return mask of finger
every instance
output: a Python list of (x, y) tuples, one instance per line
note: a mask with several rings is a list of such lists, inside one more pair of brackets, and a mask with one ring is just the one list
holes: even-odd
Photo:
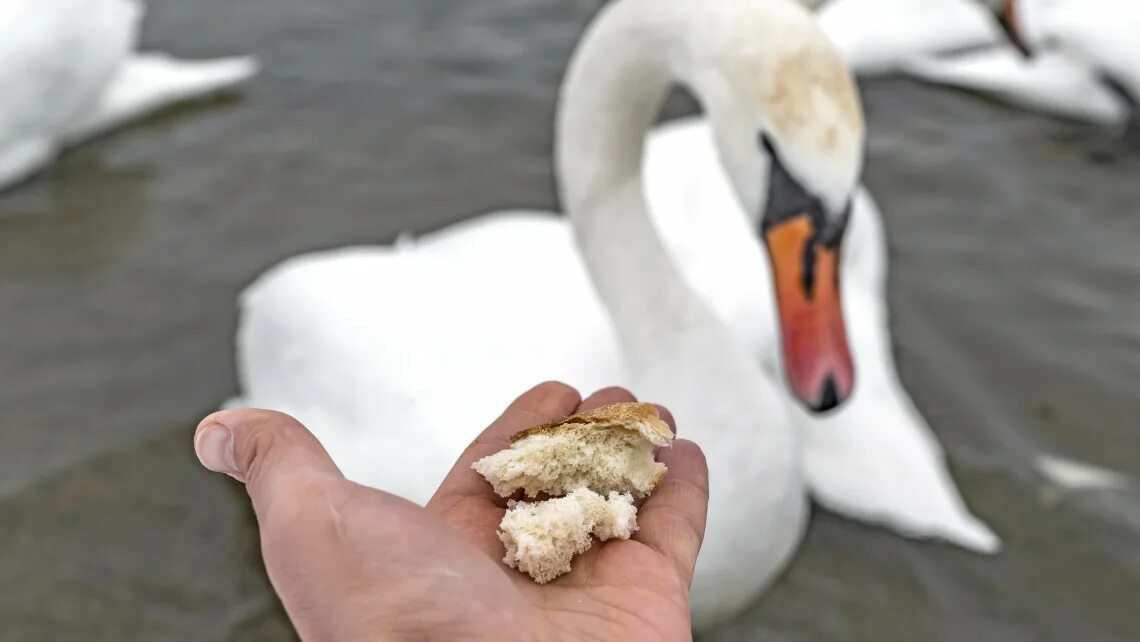
[(538, 385), (517, 398), (500, 417), (478, 436), (461, 455), (428, 504), (428, 509), (436, 509), (462, 498), (484, 498), (493, 503), (497, 498), (489, 483), (470, 467), (475, 461), (509, 447), (511, 435), (527, 428), (565, 417), (573, 413), (582, 398), (574, 388), (559, 382), (547, 382)]
[(196, 430), (194, 440), (195, 451), (202, 465), (211, 471), (228, 474), (244, 483), (260, 520), (279, 499), (293, 495), (298, 487), (310, 485), (314, 479), (343, 479), (343, 475), (316, 438), (301, 424), (287, 415), (267, 410), (235, 409), (215, 413), (202, 421)]
[(618, 403), (637, 402), (636, 398), (631, 392), (624, 388), (618, 387), (608, 387), (595, 392), (582, 401), (576, 412), (586, 412), (604, 406)]
[(659, 417), (667, 423), (675, 436), (677, 433), (677, 428), (675, 419), (672, 413), (665, 406), (658, 404), (654, 404), (658, 411)]
[(695, 563), (704, 535), (708, 503), (708, 471), (704, 455), (696, 443), (678, 438), (671, 449), (661, 449), (659, 459), (668, 466), (668, 471), (659, 488), (652, 493), (643, 506), (637, 518), (641, 528), (634, 538), (657, 550), (671, 560), (686, 583), (691, 582)]

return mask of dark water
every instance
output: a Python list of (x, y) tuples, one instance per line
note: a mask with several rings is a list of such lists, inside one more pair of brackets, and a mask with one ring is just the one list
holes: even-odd
[[(256, 52), (267, 69), (242, 98), (172, 112), (74, 151), (47, 175), (0, 200), (0, 640), (280, 640), (289, 631), (261, 573), (251, 516), (234, 485), (199, 470), (189, 447), (193, 424), (235, 389), (232, 360), (233, 300), (259, 271), (297, 252), (354, 243), (390, 241), (401, 230), (426, 231), (482, 211), (508, 206), (553, 206), (549, 131), (555, 87), (566, 55), (597, 0), (196, 0), (154, 0), (145, 42), (189, 57)], [(898, 357), (903, 379), (940, 436), (969, 503), (1006, 538), (1006, 551), (993, 559), (908, 541), (818, 512), (795, 566), (753, 611), (709, 640), (992, 640), (1123, 641), (1140, 639), (1140, 498), (1134, 492), (1063, 494), (1047, 489), (1031, 467), (1033, 452), (1052, 451), (1140, 476), (1135, 383), (1140, 380), (1140, 156), (1104, 165), (1089, 160), (1103, 134), (897, 79), (864, 84), (872, 136), (867, 178), (888, 219), (893, 263), (891, 292)]]

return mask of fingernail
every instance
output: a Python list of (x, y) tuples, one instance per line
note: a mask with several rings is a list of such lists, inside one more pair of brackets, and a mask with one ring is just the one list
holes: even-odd
[(195, 439), (195, 451), (202, 465), (206, 468), (215, 472), (233, 475), (238, 474), (234, 453), (232, 432), (226, 427), (217, 423), (211, 423), (199, 431)]

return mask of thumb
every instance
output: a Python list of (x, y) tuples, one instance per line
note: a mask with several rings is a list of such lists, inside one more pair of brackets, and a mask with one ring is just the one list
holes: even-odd
[(277, 499), (287, 497), (301, 485), (308, 486), (317, 478), (343, 478), (342, 474), (316, 438), (293, 417), (273, 411), (249, 409), (233, 409), (212, 414), (199, 424), (194, 437), (195, 452), (203, 466), (212, 471), (227, 474), (245, 483), (256, 512), (262, 517)]

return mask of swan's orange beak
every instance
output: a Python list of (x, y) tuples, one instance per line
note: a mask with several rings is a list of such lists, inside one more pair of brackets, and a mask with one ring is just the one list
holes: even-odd
[(781, 327), (786, 372), (794, 393), (813, 412), (825, 412), (842, 404), (851, 393), (854, 382), (854, 367), (847, 340), (841, 304), (839, 274), (839, 247), (827, 247), (815, 242), (816, 230), (811, 217), (804, 215), (787, 219), (766, 229), (763, 234), (773, 268), (776, 295)]
[(999, 25), (1011, 43), (1025, 58), (1033, 58), (1033, 52), (1022, 36), (1017, 27), (1017, 13), (1019, 10), (1016, 0), (1005, 0), (996, 13), (996, 17)]

